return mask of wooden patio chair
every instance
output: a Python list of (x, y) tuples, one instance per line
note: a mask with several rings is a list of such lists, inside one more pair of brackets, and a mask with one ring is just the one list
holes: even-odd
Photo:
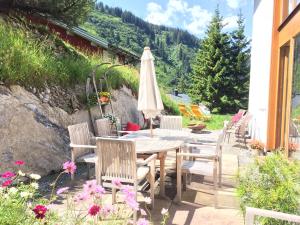
[(245, 224), (246, 225), (253, 225), (257, 224), (255, 220), (255, 216), (272, 218), (277, 219), (283, 221), (281, 222), (286, 221), (291, 222), (288, 224), (300, 224), (300, 216), (298, 215), (289, 214), (270, 210), (261, 209), (249, 207), (246, 207)]
[[(155, 173), (155, 163), (157, 156), (156, 154), (152, 154), (151, 156), (144, 160), (137, 160), (137, 156), (136, 151), (135, 142), (131, 140), (116, 139), (108, 138), (96, 138), (96, 143), (97, 147), (96, 152), (97, 157), (96, 168), (96, 178), (98, 183), (106, 187), (105, 181), (110, 181), (117, 178), (123, 183), (132, 184), (135, 192), (137, 193), (138, 185), (142, 181), (146, 178), (150, 184), (150, 195), (152, 202), (152, 207), (154, 207), (154, 195)], [(116, 204), (116, 187), (111, 186), (112, 190), (112, 202)], [(137, 218), (137, 214), (135, 211), (134, 216), (134, 222)], [(137, 198), (137, 194), (136, 195), (135, 198)]]
[(113, 136), (111, 123), (109, 119), (105, 118), (103, 118), (95, 120), (96, 128), (97, 130), (96, 135), (99, 137), (104, 137)]
[[(217, 207), (218, 203), (217, 191), (218, 189), (218, 168), (219, 170), (219, 185), (221, 184), (222, 152), (222, 145), (223, 133), (219, 135), (218, 142), (216, 147), (207, 145), (207, 146), (203, 145), (200, 149), (198, 145), (197, 146), (196, 151), (191, 151), (191, 146), (187, 146), (190, 148), (185, 148), (186, 151), (184, 152), (177, 153), (177, 192), (176, 201), (180, 203), (181, 202), (182, 188), (182, 174), (186, 175), (189, 174), (194, 174), (213, 177), (214, 201), (214, 206)], [(186, 179), (184, 179), (184, 188), (186, 185)]]
[(206, 121), (204, 120), (210, 120), (211, 118), (211, 116), (206, 115), (202, 112), (201, 108), (197, 105), (192, 105), (190, 106), (193, 116), (197, 119)]
[(250, 114), (245, 110), (240, 109), (236, 115), (238, 114), (241, 115), (241, 118), (236, 122), (231, 119), (226, 126), (225, 137), (224, 139), (226, 140), (226, 137), (227, 139), (228, 144), (231, 136), (231, 134), (235, 134), (241, 125), (244, 121)]
[(182, 116), (161, 116), (160, 119), (160, 128), (163, 129), (180, 130), (182, 129)]
[[(68, 128), (70, 139), (71, 155), (71, 159), (73, 162), (86, 163), (88, 166), (88, 177), (90, 177), (90, 168), (91, 164), (95, 164), (95, 154), (93, 150), (93, 149), (97, 149), (95, 145), (91, 145), (91, 137), (88, 125), (85, 121), (85, 123), (82, 123), (74, 125), (68, 126)], [(74, 180), (74, 174), (72, 174), (70, 179)]]
[(184, 116), (190, 118), (194, 117), (193, 116), (187, 109), (185, 104), (178, 104), (178, 106), (179, 110), (183, 117)]
[(248, 130), (250, 121), (251, 121), (253, 116), (249, 113), (247, 113), (247, 114), (242, 120), (240, 124), (237, 128), (235, 132), (235, 135), (237, 139), (243, 139), (243, 142), (245, 146), (247, 145), (246, 140), (246, 139), (250, 137)]

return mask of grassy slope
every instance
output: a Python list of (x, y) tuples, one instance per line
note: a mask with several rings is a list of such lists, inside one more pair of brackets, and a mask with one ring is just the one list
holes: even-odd
[[(50, 34), (42, 27), (29, 28), (28, 25), (13, 25), (0, 20), (0, 81), (9, 84), (20, 84), (24, 86), (34, 86), (38, 87), (44, 85), (45, 82), (68, 86), (79, 83), (83, 84), (95, 65), (99, 64), (102, 60), (99, 56), (95, 55), (86, 54), (75, 49), (55, 36)], [(124, 84), (132, 89), (136, 94), (138, 89), (138, 72), (134, 67), (123, 66), (112, 70), (109, 82), (112, 88), (116, 89)], [(166, 108), (174, 114), (178, 114), (177, 106), (166, 96), (162, 94)], [(104, 73), (97, 71), (98, 76)]]
[[(132, 24), (122, 22), (121, 18), (116, 17), (106, 14), (95, 11), (90, 14), (91, 19), (93, 17), (93, 22), (89, 21), (83, 24), (82, 26), (84, 29), (97, 36), (103, 38), (112, 43), (134, 51), (141, 54), (143, 50), (143, 46), (146, 46), (148, 41), (150, 37), (141, 29)], [(156, 71), (159, 83), (165, 88), (169, 88), (174, 86), (173, 83), (175, 79), (183, 74), (187, 75), (188, 71), (184, 71), (183, 67), (186, 66), (190, 59), (192, 59), (197, 49), (190, 48), (185, 45), (181, 44), (172, 44), (168, 46), (167, 45), (165, 50), (167, 55), (167, 59), (163, 59), (159, 57), (157, 53), (157, 49), (153, 49), (153, 53), (155, 56)], [(179, 57), (179, 47), (187, 58), (183, 62)], [(162, 32), (155, 36), (161, 39), (165, 39), (166, 32)], [(116, 34), (121, 39), (116, 41)], [(129, 43), (126, 41), (129, 40)]]

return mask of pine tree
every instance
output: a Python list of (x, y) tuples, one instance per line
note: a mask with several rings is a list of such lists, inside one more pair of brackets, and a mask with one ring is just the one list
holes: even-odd
[(234, 90), (236, 94), (239, 98), (235, 100), (236, 104), (236, 111), (240, 108), (247, 108), (248, 100), (249, 85), (250, 73), (250, 42), (247, 38), (244, 33), (245, 33), (244, 19), (240, 11), (237, 22), (238, 28), (231, 33), (231, 66), (232, 74), (234, 77)]
[(223, 25), (223, 19), (220, 14), (218, 7), (206, 31), (206, 36), (202, 41), (194, 62), (192, 65), (191, 83), (190, 92), (192, 98), (194, 102), (198, 103), (202, 102), (215, 112), (229, 112), (233, 110), (234, 100), (237, 96), (234, 96), (231, 89), (233, 79), (231, 75), (229, 55), (230, 55), (230, 36), (222, 31)]

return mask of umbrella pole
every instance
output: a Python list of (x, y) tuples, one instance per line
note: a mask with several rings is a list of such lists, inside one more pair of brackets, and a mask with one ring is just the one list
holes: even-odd
[(150, 136), (153, 137), (153, 129), (152, 118), (150, 118)]

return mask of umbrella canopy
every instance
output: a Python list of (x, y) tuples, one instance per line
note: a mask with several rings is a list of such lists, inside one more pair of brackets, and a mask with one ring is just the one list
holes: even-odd
[(154, 63), (154, 58), (151, 52), (149, 47), (145, 47), (143, 54), (141, 58), (140, 77), (139, 89), (138, 104), (138, 110), (142, 111), (146, 118), (153, 118), (161, 113), (162, 110), (164, 109), (162, 101), (161, 96), (157, 83), (155, 70)]

